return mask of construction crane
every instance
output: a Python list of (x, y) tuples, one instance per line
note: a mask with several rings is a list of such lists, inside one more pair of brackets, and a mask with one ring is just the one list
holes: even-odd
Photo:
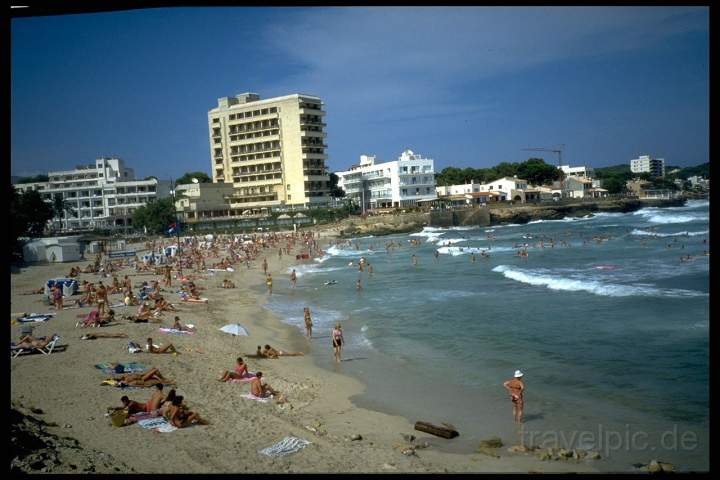
[(543, 151), (557, 153), (558, 155), (558, 167), (559, 169), (562, 164), (562, 153), (565, 145), (561, 144), (558, 149), (545, 148), (535, 147), (531, 147), (522, 149), (522, 150), (527, 151)]
[[(562, 164), (562, 154), (565, 144), (560, 144), (558, 149), (554, 149), (550, 148), (532, 147), (528, 147), (521, 150), (528, 151), (543, 151), (557, 153), (558, 155), (558, 170)], [(563, 189), (563, 175), (561, 175), (560, 180), (560, 189)]]

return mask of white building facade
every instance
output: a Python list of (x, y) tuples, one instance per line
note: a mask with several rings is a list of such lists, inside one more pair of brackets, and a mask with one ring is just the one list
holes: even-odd
[(361, 155), (360, 164), (352, 166), (348, 171), (335, 172), (338, 177), (338, 186), (346, 192), (346, 196), (354, 200), (365, 209), (385, 208), (415, 206), (419, 200), (431, 200), (436, 198), (434, 160), (425, 158), (408, 149), (401, 153), (398, 160), (380, 163), (376, 163), (376, 156)]
[(593, 179), (595, 174), (593, 167), (583, 166), (572, 167), (568, 165), (562, 165), (557, 168), (563, 171), (566, 176), (572, 176)]
[(523, 191), (528, 188), (528, 184), (526, 180), (513, 177), (503, 177), (484, 184), (472, 182), (468, 184), (436, 187), (437, 196), (451, 196), (474, 193), (485, 192), (490, 192), (503, 193), (506, 199), (515, 201), (524, 200)]
[(661, 158), (654, 158), (648, 155), (643, 155), (638, 158), (630, 160), (631, 173), (649, 173), (655, 177), (665, 176), (665, 160)]
[(137, 180), (131, 168), (125, 167), (121, 158), (102, 158), (96, 160), (94, 164), (79, 166), (72, 170), (52, 171), (48, 173), (49, 181), (14, 185), (18, 191), (37, 190), (45, 201), (53, 202), (56, 197), (63, 198), (67, 207), (62, 216), (53, 219), (54, 225), (64, 231), (80, 230), (97, 228), (108, 229), (125, 229), (132, 226), (132, 217), (134, 210), (146, 204), (152, 199), (170, 196), (170, 182), (150, 178), (146, 180)]

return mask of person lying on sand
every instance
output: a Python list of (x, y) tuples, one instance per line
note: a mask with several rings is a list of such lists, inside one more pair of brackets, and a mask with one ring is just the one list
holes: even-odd
[(112, 380), (129, 386), (144, 387), (151, 387), (159, 383), (168, 384), (174, 384), (174, 381), (168, 379), (161, 375), (157, 368), (152, 368), (146, 372), (140, 373), (127, 373), (112, 377)]
[(280, 350), (274, 348), (267, 344), (266, 344), (262, 353), (266, 358), (278, 358), (281, 356), (302, 356), (305, 354), (301, 352), (287, 352)]
[(240, 379), (244, 377), (248, 374), (247, 364), (244, 363), (242, 357), (238, 357), (236, 360), (235, 372), (231, 372), (227, 370), (225, 370), (219, 381), (225, 382), (231, 379)]
[(162, 348), (154, 346), (152, 338), (147, 339), (146, 349), (147, 353), (153, 353), (157, 354), (170, 353), (177, 354), (177, 349), (173, 344), (169, 344)]
[(39, 289), (21, 293), (21, 295), (27, 295), (40, 294), (44, 293), (44, 287), (39, 288)]
[(79, 338), (85, 340), (92, 340), (100, 338), (128, 338), (128, 335), (124, 333), (104, 333), (98, 332), (96, 333), (91, 333), (85, 334)]
[(153, 391), (150, 398), (146, 404), (146, 412), (150, 413), (160, 408), (164, 400), (165, 396), (163, 393), (164, 384), (158, 383)]

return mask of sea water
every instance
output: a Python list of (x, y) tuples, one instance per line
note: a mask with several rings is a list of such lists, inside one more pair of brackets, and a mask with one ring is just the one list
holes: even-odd
[[(592, 216), (483, 227), (427, 228), (416, 234), (353, 239), (350, 245), (328, 247), (325, 256), (293, 266), (298, 276), (297, 289), (279, 280), (267, 306), (282, 319), (304, 331), (303, 306), (310, 307), (314, 324), (313, 354), (320, 364), (360, 378), (368, 388), (352, 400), (358, 405), (405, 416), (412, 421), (449, 422), (462, 433), (456, 440), (437, 442), (436, 448), (472, 452), (480, 439), (499, 434), (507, 445), (519, 443), (598, 450), (605, 457), (594, 465), (603, 470), (631, 470), (633, 462), (646, 463), (655, 458), (675, 464), (679, 469), (708, 469), (709, 369), (709, 255), (709, 201), (690, 201), (683, 207), (642, 209), (632, 213), (599, 213)], [(519, 368), (526, 374), (525, 421), (520, 429), (513, 422), (509, 397), (502, 385)], [(346, 343), (341, 364), (334, 365), (329, 334), (334, 323), (342, 322)], [(360, 256), (373, 266), (374, 274), (357, 270)], [(515, 255), (527, 243), (528, 258)], [(401, 248), (385, 250), (390, 241), (400, 244)], [(364, 289), (355, 289), (359, 278)]]

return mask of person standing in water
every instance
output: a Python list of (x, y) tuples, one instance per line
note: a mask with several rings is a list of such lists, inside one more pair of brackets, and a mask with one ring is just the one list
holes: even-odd
[(438, 262), (439, 262), (439, 251), (436, 249), (434, 253), (435, 261)]
[(361, 279), (358, 279), (356, 283), (356, 288), (359, 292), (363, 288), (361, 283)]
[(292, 269), (292, 270), (290, 277), (292, 289), (296, 287), (296, 282), (297, 278), (295, 269)]
[(267, 260), (265, 257), (262, 264), (264, 273), (265, 274), (267, 275), (267, 271), (268, 265)]
[(417, 258), (415, 254), (413, 254), (411, 258), (412, 264), (415, 266), (419, 265), (418, 264)]
[(313, 325), (310, 312), (309, 307), (304, 307), (304, 320), (306, 331), (306, 335), (308, 339), (312, 339), (312, 327)]
[(272, 294), (272, 290), (273, 282), (271, 274), (267, 274), (266, 281), (267, 288), (268, 290), (268, 294), (270, 295)]
[(333, 348), (336, 362), (340, 363), (341, 359), (342, 348), (344, 341), (343, 334), (341, 325), (338, 321), (335, 326), (331, 333), (332, 341)]
[(513, 415), (515, 423), (522, 423), (524, 403), (524, 394), (525, 386), (522, 377), (525, 375), (520, 370), (516, 370), (513, 378), (503, 383), (503, 385), (509, 392), (513, 406)]

